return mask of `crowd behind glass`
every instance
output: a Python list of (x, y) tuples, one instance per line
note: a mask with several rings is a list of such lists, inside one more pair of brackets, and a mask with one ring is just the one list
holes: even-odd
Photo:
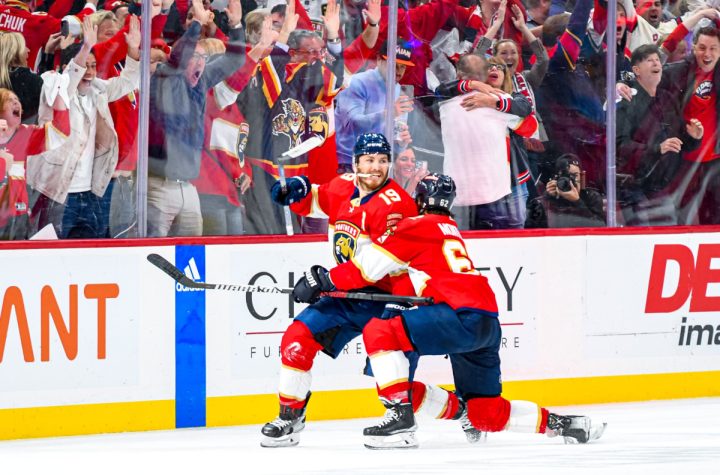
[[(618, 0), (616, 26), (607, 28), (607, 0), (400, 0), (395, 51), (388, 51), (388, 2), (383, 0), (179, 0), (152, 0), (149, 12), (126, 0), (0, 0), (0, 239), (81, 238), (286, 234), (284, 211), (270, 199), (270, 189), (282, 170), (287, 177), (305, 175), (316, 185), (353, 170), (353, 146), (360, 133), (393, 130), (393, 177), (409, 194), (429, 171), (450, 174), (459, 186), (453, 210), (461, 230), (606, 226), (609, 201), (621, 226), (700, 225), (720, 222), (720, 153), (717, 88), (720, 80), (720, 14), (711, 0)], [(607, 54), (614, 54), (617, 64), (615, 115), (615, 200), (607, 200)], [(150, 15), (149, 91), (140, 91), (142, 38), (140, 14)], [(291, 216), (294, 233), (326, 233), (327, 220)], [(139, 130), (141, 94), (148, 94), (148, 132)], [(146, 233), (138, 233), (137, 201), (146, 202)], [(281, 159), (284, 153), (306, 142), (317, 145), (305, 154)], [(138, 163), (147, 164), (146, 188), (138, 190)], [(138, 153), (139, 134), (147, 134), (147, 153)], [(388, 93), (393, 93), (394, 107), (386, 107)]]

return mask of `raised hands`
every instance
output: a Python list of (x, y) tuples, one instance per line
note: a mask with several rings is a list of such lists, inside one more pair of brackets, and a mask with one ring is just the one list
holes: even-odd
[(279, 33), (273, 29), (272, 19), (269, 15), (264, 19), (262, 27), (260, 39), (258, 43), (262, 48), (268, 48), (274, 44), (277, 40)]
[(97, 34), (98, 26), (94, 25), (89, 15), (83, 19), (82, 27), (83, 39), (83, 45), (88, 47), (90, 49), (97, 44)]
[(381, 17), (381, 0), (368, 0), (367, 9), (364, 9), (363, 12), (368, 22), (372, 24), (379, 24)]
[(196, 21), (200, 23), (200, 25), (206, 25), (210, 19), (212, 12), (209, 10), (205, 10), (202, 0), (192, 0), (193, 17), (193, 21)]
[(328, 40), (334, 40), (338, 38), (340, 23), (340, 6), (336, 0), (328, 0), (326, 11), (326, 14), (322, 16), (323, 21), (327, 32), (327, 36)]
[(228, 23), (232, 29), (239, 26), (242, 20), (242, 8), (240, 0), (229, 0), (227, 8), (224, 10), (227, 15), (228, 19)]
[(277, 41), (284, 44), (288, 44), (287, 43), (290, 33), (296, 29), (299, 18), (299, 14), (295, 13), (295, 0), (289, 0), (286, 9), (285, 18)]
[(128, 54), (132, 59), (139, 60), (140, 58), (140, 54), (139, 50), (141, 41), (140, 22), (137, 16), (131, 15), (129, 22), (129, 29), (128, 33), (124, 33), (128, 48)]

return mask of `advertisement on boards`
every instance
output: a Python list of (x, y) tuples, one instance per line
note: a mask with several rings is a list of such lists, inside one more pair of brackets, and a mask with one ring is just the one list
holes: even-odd
[(657, 371), (717, 370), (720, 357), (720, 245), (713, 243), (717, 235), (705, 234), (685, 235), (620, 236), (616, 238), (588, 239), (588, 302), (585, 322), (588, 339), (587, 356), (627, 360), (618, 365), (627, 370), (653, 369)]
[[(144, 258), (147, 252), (139, 248), (119, 249), (92, 249), (51, 249), (15, 250), (2, 253), (4, 268), (22, 270), (15, 272), (5, 271), (0, 276), (0, 382), (0, 408), (11, 408), (151, 399), (169, 396), (159, 385), (168, 378), (162, 375), (162, 366), (148, 366), (147, 361), (162, 362), (172, 350), (162, 332), (167, 326), (164, 321), (161, 300), (173, 294), (160, 292), (142, 277), (150, 271)], [(156, 308), (149, 300), (143, 303), (144, 291), (152, 292), (160, 302)]]

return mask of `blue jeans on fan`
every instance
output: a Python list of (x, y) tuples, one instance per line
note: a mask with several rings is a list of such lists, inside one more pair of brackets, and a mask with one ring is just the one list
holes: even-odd
[(93, 194), (90, 190), (85, 192), (69, 193), (65, 202), (61, 228), (59, 237), (62, 239), (74, 239), (95, 238), (104, 237), (104, 233), (101, 202), (102, 199)]
[(519, 229), (524, 228), (528, 191), (525, 183), (512, 188), (511, 193), (494, 202), (480, 205), (468, 206), (459, 206), (452, 209), (460, 229), (467, 230), (512, 229)]

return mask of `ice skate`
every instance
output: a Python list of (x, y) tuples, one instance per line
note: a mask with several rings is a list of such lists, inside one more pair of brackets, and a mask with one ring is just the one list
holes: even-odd
[(549, 436), (563, 436), (565, 443), (568, 444), (587, 443), (591, 441), (599, 439), (602, 435), (607, 425), (605, 422), (595, 423), (587, 416), (563, 416), (551, 413), (548, 416), (547, 428)]
[(306, 418), (305, 413), (310, 396), (309, 392), (304, 406), (298, 409), (280, 405), (280, 413), (274, 420), (265, 424), (260, 432), (265, 436), (261, 443), (261, 447), (288, 447), (298, 445), (300, 438), (299, 433), (304, 429)]
[(377, 425), (365, 428), (363, 432), (365, 440), (365, 447), (372, 449), (417, 448), (418, 444), (415, 434), (416, 427), (412, 404), (410, 403), (404, 403), (394, 402), (381, 398), (381, 400), (386, 408), (386, 412), (384, 417)]
[(461, 425), (463, 431), (464, 431), (466, 438), (469, 443), (474, 444), (480, 442), (487, 442), (487, 432), (480, 431), (474, 427), (470, 421), (467, 413), (467, 409), (466, 405), (464, 401), (459, 401), (462, 405), (461, 410), (461, 414), (459, 418)]

